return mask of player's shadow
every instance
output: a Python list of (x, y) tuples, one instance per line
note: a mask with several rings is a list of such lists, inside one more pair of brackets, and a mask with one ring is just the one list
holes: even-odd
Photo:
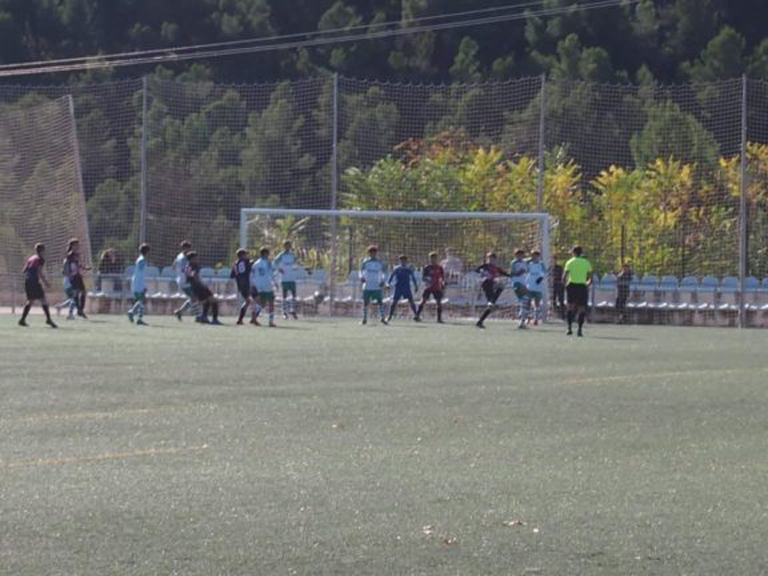
[(612, 336), (592, 336), (588, 335), (588, 339), (604, 340), (621, 341), (641, 341), (641, 338), (630, 337)]

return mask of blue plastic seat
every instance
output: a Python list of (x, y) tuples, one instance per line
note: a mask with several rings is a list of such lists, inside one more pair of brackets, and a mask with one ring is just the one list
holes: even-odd
[(720, 285), (720, 283), (718, 279), (714, 277), (704, 277), (701, 282), (699, 288), (699, 292), (716, 292)]
[(665, 291), (677, 291), (679, 288), (679, 282), (677, 277), (673, 276), (663, 276), (660, 283), (660, 288)]
[(735, 277), (724, 277), (720, 285), (721, 292), (734, 293), (740, 291), (740, 280)]

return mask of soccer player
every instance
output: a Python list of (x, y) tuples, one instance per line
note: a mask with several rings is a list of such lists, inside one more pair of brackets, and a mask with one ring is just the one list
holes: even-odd
[(242, 248), (235, 253), (237, 258), (233, 265), (230, 275), (236, 281), (240, 303), (239, 315), (236, 324), (241, 326), (251, 300), (251, 290), (250, 279), (252, 264), (248, 257), (248, 253), (246, 249)]
[(481, 286), (487, 301), (487, 306), (481, 315), (476, 325), (478, 328), (485, 329), (484, 322), (497, 307), (496, 303), (504, 288), (502, 277), (512, 277), (497, 265), (497, 255), (491, 252), (486, 255), (485, 263), (478, 267), (475, 271), (480, 274), (483, 279)]
[[(202, 282), (199, 274), (201, 267), (197, 259), (198, 255), (194, 250), (187, 253), (186, 281), (189, 285), (193, 297), (203, 305), (202, 313), (196, 320), (201, 323), (219, 325), (221, 324), (218, 318), (218, 303), (210, 289)], [(208, 311), (212, 311), (213, 321), (209, 320), (208, 315)]]
[(414, 288), (414, 291), (418, 292), (418, 283), (413, 268), (409, 265), (407, 256), (402, 254), (399, 258), (399, 264), (393, 270), (387, 283), (390, 287), (394, 278), (395, 282), (395, 288), (389, 314), (388, 321), (391, 321), (395, 313), (398, 302), (402, 299), (407, 299), (411, 309), (414, 314), (414, 320), (419, 321), (416, 307), (411, 289), (412, 284)]
[(360, 271), (360, 279), (363, 286), (363, 318), (361, 324), (367, 324), (368, 310), (371, 300), (376, 301), (379, 307), (380, 317), (380, 322), (385, 325), (388, 323), (385, 317), (385, 311), (383, 299), (383, 288), (385, 283), (386, 265), (378, 257), (378, 247), (374, 245), (370, 245), (367, 251), (368, 257), (363, 262)]
[(275, 314), (275, 270), (273, 263), (270, 259), (270, 251), (267, 247), (262, 247), (259, 252), (260, 258), (253, 264), (252, 271), (252, 278), (251, 282), (253, 286), (257, 291), (258, 295), (259, 306), (255, 306), (252, 315), (252, 323), (259, 326), (258, 317), (263, 309), (266, 308), (269, 315), (269, 327), (277, 327), (274, 320)]
[[(295, 253), (292, 249), (292, 242), (287, 240), (283, 244), (283, 251), (278, 254), (274, 261), (275, 268), (281, 276), (282, 300), (282, 306), (283, 318), (288, 319), (289, 312), (294, 319), (298, 319), (297, 312), (297, 295), (296, 274), (297, 258)], [(289, 294), (291, 294), (291, 300), (287, 299)]]
[(541, 253), (537, 250), (533, 250), (528, 265), (528, 271), (526, 279), (526, 285), (530, 301), (533, 307), (533, 323), (535, 327), (542, 320), (543, 306), (542, 308), (544, 290), (548, 273), (547, 267), (541, 259)]
[(70, 287), (70, 302), (69, 319), (74, 318), (74, 310), (77, 309), (77, 315), (82, 318), (87, 319), (85, 312), (86, 294), (86, 289), (83, 277), (81, 271), (91, 270), (89, 266), (81, 265), (79, 252), (80, 244), (79, 239), (74, 238), (69, 241), (68, 245), (67, 254), (64, 261), (63, 273)]
[(526, 285), (526, 281), (528, 273), (528, 263), (525, 259), (526, 252), (521, 249), (517, 249), (514, 255), (514, 259), (510, 265), (510, 273), (512, 280), (513, 290), (518, 302), (518, 329), (526, 329), (530, 308), (530, 296)]
[(589, 287), (592, 281), (592, 267), (589, 261), (583, 257), (583, 250), (581, 246), (575, 246), (572, 251), (573, 257), (567, 261), (564, 270), (563, 282), (566, 286), (567, 304), (567, 320), (568, 326), (567, 335), (572, 335), (572, 325), (575, 317), (578, 323), (578, 336), (583, 337), (583, 326), (585, 321), (589, 295)]
[(437, 305), (437, 323), (443, 323), (442, 316), (442, 302), (445, 285), (445, 273), (444, 269), (438, 262), (438, 255), (435, 251), (429, 254), (430, 264), (424, 267), (422, 271), (422, 277), (425, 287), (420, 304), (416, 313), (415, 320), (420, 321), (421, 314), (426, 304), (432, 296), (435, 298)]
[(24, 307), (21, 319), (19, 321), (19, 326), (28, 327), (26, 321), (34, 301), (39, 300), (46, 317), (46, 324), (52, 328), (57, 328), (57, 325), (51, 319), (49, 306), (45, 294), (43, 286), (50, 287), (49, 283), (44, 273), (44, 261), (45, 246), (41, 243), (35, 244), (35, 254), (28, 258), (23, 269), (23, 273), (25, 277), (25, 291), (27, 300)]
[(176, 275), (177, 286), (187, 297), (181, 307), (174, 311), (174, 314), (180, 322), (184, 313), (191, 308), (193, 308), (195, 303), (193, 296), (192, 289), (188, 282), (186, 273), (188, 265), (188, 254), (192, 248), (192, 244), (187, 240), (183, 240), (180, 246), (181, 250), (174, 260), (171, 267)]
[(617, 297), (615, 303), (615, 309), (618, 315), (618, 323), (622, 324), (627, 322), (627, 303), (630, 293), (630, 288), (633, 278), (633, 274), (629, 261), (623, 263), (621, 271), (617, 275)]
[(142, 244), (139, 249), (139, 256), (136, 261), (132, 281), (132, 290), (134, 298), (134, 305), (127, 313), (128, 319), (132, 324), (134, 321), (134, 316), (137, 316), (136, 325), (147, 325), (143, 320), (146, 309), (146, 293), (147, 295), (146, 280), (147, 258), (150, 251), (149, 244)]

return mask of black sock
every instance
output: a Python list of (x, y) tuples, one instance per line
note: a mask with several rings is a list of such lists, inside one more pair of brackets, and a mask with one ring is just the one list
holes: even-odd
[(207, 318), (210, 307), (210, 304), (207, 300), (203, 305), (203, 311), (202, 316)]
[(47, 320), (49, 322), (53, 321), (51, 319), (49, 306), (47, 304), (42, 306), (44, 312)]
[(214, 301), (211, 305), (212, 308), (213, 320), (216, 321), (218, 320), (218, 310), (219, 312), (218, 303)]
[(238, 322), (242, 322), (243, 321), (247, 311), (248, 305), (249, 304), (243, 304), (245, 305), (241, 306), (238, 318)]
[(580, 330), (581, 330), (584, 324), (586, 315), (584, 312), (580, 312), (578, 316), (578, 326)]
[(574, 318), (574, 312), (570, 310), (568, 310), (567, 315), (567, 320), (569, 331), (572, 327), (573, 322)]
[(482, 314), (479, 320), (480, 323), (484, 322), (485, 319), (492, 313), (493, 309), (489, 306)]
[(86, 293), (82, 292), (80, 295), (78, 303), (78, 311), (80, 314), (84, 314), (85, 307), (86, 301)]
[(423, 310), (425, 302), (422, 299), (422, 301), (418, 307), (418, 308), (416, 312), (416, 316), (420, 316)]
[(31, 309), (32, 305), (31, 303), (27, 303), (24, 308), (23, 311), (21, 319), (22, 323), (23, 322), (25, 321)]
[(437, 317), (438, 321), (441, 321), (442, 319), (442, 307), (441, 303), (438, 302), (437, 309)]

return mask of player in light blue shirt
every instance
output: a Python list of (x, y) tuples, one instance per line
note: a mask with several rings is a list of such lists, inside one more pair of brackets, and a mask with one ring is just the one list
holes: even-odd
[(379, 307), (380, 317), (381, 323), (387, 324), (383, 299), (383, 288), (385, 284), (386, 276), (386, 265), (378, 257), (378, 247), (372, 245), (367, 249), (368, 257), (363, 262), (360, 271), (360, 279), (363, 286), (363, 314), (362, 325), (367, 323), (369, 305), (372, 300), (376, 301)]
[(284, 319), (288, 319), (289, 313), (294, 319), (298, 319), (297, 312), (297, 283), (296, 283), (298, 260), (296, 254), (293, 250), (291, 241), (285, 241), (283, 244), (283, 251), (274, 259), (274, 267), (281, 277), (282, 297), (282, 310)]
[(513, 290), (518, 301), (518, 315), (519, 321), (518, 328), (523, 329), (527, 328), (527, 322), (530, 311), (530, 295), (526, 285), (526, 281), (528, 273), (528, 263), (525, 258), (526, 254), (525, 250), (519, 249), (515, 251), (515, 257), (510, 266), (510, 274), (513, 286)]
[(265, 247), (260, 249), (260, 258), (253, 264), (251, 274), (251, 285), (257, 292), (258, 304), (254, 306), (251, 323), (259, 326), (258, 318), (263, 308), (267, 308), (269, 315), (269, 327), (276, 327), (274, 320), (274, 310), (275, 294), (274, 290), (275, 278), (275, 270), (272, 262), (269, 257), (271, 251)]
[(150, 248), (148, 244), (142, 244), (139, 249), (140, 254), (136, 261), (134, 272), (132, 279), (132, 291), (135, 302), (133, 307), (127, 313), (128, 318), (133, 324), (134, 320), (134, 316), (138, 316), (135, 323), (138, 325), (147, 325), (143, 320), (146, 308), (146, 298), (147, 290), (146, 286), (147, 256), (150, 252)]
[(528, 261), (528, 272), (526, 282), (530, 300), (533, 310), (533, 323), (535, 327), (543, 318), (543, 304), (544, 292), (547, 286), (548, 269), (546, 265), (541, 259), (541, 254), (537, 249), (531, 252), (531, 257)]

